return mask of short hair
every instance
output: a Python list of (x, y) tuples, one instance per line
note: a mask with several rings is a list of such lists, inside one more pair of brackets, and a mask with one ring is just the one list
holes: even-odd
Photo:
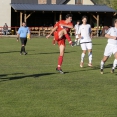
[(73, 14), (67, 14), (65, 17), (66, 19), (73, 16), (71, 15)]
[(78, 20), (76, 21), (80, 23), (80, 20)]
[(88, 19), (88, 17), (86, 16), (82, 16), (82, 21), (84, 18)]
[(114, 23), (117, 23), (117, 19), (116, 20), (115, 18)]

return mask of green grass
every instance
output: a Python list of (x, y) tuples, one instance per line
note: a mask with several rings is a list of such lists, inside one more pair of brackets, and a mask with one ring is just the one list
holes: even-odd
[(84, 68), (79, 67), (81, 52), (80, 46), (74, 47), (70, 47), (67, 42), (66, 47), (66, 51), (62, 68), (66, 73), (64, 75), (56, 73), (55, 69), (57, 65), (57, 61), (59, 53), (57, 44), (56, 46), (52, 45), (52, 39), (38, 38), (34, 38), (28, 42), (26, 49), (29, 55), (24, 56), (19, 55), (20, 46), (20, 42), (16, 42), (16, 39), (10, 38), (3, 38), (3, 36), (0, 40), (0, 117), (117, 117), (117, 69), (114, 74), (110, 73), (111, 68), (114, 58), (113, 56), (109, 59), (105, 65), (104, 73), (102, 76), (100, 73), (99, 67), (101, 59), (102, 59), (105, 46), (106, 46), (107, 40), (103, 38), (97, 38), (93, 39), (93, 68), (87, 68), (88, 58), (86, 54)]

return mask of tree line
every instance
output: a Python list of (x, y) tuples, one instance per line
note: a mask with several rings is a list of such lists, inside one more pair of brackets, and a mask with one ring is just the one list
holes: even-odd
[(117, 10), (117, 0), (92, 0), (97, 4), (102, 5), (106, 5), (116, 10)]

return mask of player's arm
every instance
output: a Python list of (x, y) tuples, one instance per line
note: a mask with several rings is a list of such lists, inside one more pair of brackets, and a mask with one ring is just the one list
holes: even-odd
[(89, 29), (90, 38), (92, 39), (93, 35), (92, 34), (91, 25), (88, 26), (90, 26)]
[(50, 33), (50, 34), (45, 37), (48, 38), (57, 30), (58, 26), (55, 26)]
[(77, 35), (76, 33), (77, 29), (76, 31), (76, 26), (74, 26), (74, 31), (75, 35)]
[(20, 35), (20, 31), (21, 33), (20, 27), (17, 33), (17, 41), (19, 41)]
[(65, 27), (68, 28), (72, 29), (73, 27), (73, 25), (71, 23), (70, 25), (60, 24), (60, 25)]
[(111, 36), (111, 32), (113, 32), (113, 30), (114, 29), (110, 28), (107, 33), (106, 35), (105, 33), (105, 37), (109, 39), (113, 39), (116, 40), (117, 38), (116, 36)]
[(27, 39), (30, 39), (31, 36), (29, 35), (31, 35), (29, 27), (27, 27)]
[(81, 28), (79, 26), (78, 35), (79, 39), (83, 38), (81, 36)]
[(113, 39), (116, 40), (117, 38), (116, 36), (112, 36), (109, 34), (105, 34), (105, 37), (109, 39)]

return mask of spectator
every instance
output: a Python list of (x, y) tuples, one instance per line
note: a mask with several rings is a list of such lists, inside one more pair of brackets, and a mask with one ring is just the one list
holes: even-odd
[(8, 34), (8, 26), (6, 22), (5, 25), (3, 27), (3, 34), (6, 35)]

